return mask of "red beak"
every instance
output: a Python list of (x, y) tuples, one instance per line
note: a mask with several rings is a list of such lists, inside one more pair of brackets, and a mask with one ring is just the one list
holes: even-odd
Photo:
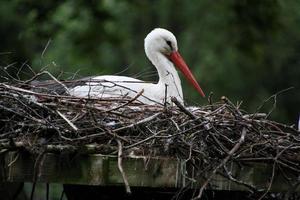
[(168, 56), (168, 57), (175, 65), (184, 75), (187, 79), (201, 95), (203, 97), (205, 97), (205, 95), (195, 78), (187, 65), (179, 53), (180, 52), (174, 51)]

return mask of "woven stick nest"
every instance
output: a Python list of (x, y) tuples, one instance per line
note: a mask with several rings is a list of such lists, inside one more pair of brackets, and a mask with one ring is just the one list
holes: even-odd
[[(0, 151), (15, 149), (25, 150), (35, 154), (43, 152), (58, 152), (98, 153), (116, 155), (121, 147), (123, 154), (158, 156), (166, 156), (178, 158), (193, 163), (199, 163), (195, 167), (199, 176), (210, 174), (207, 178), (206, 186), (213, 174), (220, 173), (232, 181), (245, 185), (251, 190), (255, 190), (255, 186), (248, 185), (235, 179), (226, 170), (226, 164), (233, 162), (237, 163), (258, 162), (271, 162), (284, 169), (288, 169), (296, 173), (300, 173), (300, 133), (293, 127), (267, 119), (267, 115), (262, 113), (251, 114), (244, 111), (224, 97), (221, 101), (198, 107), (186, 107), (173, 98), (173, 105), (146, 105), (139, 102), (134, 98), (80, 98), (62, 94), (58, 94), (48, 91), (44, 84), (40, 89), (37, 83), (33, 91), (29, 80), (16, 83), (0, 83)], [(56, 80), (56, 82), (65, 87), (64, 83)]]

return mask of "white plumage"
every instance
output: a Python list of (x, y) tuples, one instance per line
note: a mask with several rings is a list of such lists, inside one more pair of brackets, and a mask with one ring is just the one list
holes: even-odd
[(178, 52), (177, 42), (175, 36), (167, 30), (160, 28), (156, 28), (146, 36), (144, 44), (146, 54), (148, 58), (156, 68), (159, 76), (159, 80), (158, 83), (150, 83), (130, 77), (122, 76), (117, 76), (107, 75), (94, 77), (87, 81), (85, 85), (77, 86), (69, 90), (71, 95), (79, 97), (95, 97), (99, 98), (108, 97), (123, 97), (125, 96), (134, 97), (143, 90), (143, 94), (136, 99), (147, 104), (164, 103), (166, 100), (169, 104), (171, 101), (171, 97), (176, 97), (178, 101), (183, 102), (183, 94), (180, 79), (174, 65), (180, 69), (187, 78), (202, 96), (204, 96), (204, 94)]

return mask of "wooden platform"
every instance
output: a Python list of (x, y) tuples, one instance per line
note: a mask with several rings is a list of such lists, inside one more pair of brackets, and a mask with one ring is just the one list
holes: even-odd
[[(117, 157), (97, 154), (83, 155), (77, 155), (73, 156), (49, 153), (42, 157), (36, 158), (29, 154), (13, 152), (8, 152), (0, 154), (0, 182), (39, 182), (88, 185), (115, 186), (125, 185), (117, 164)], [(143, 187), (166, 187), (175, 188), (188, 186), (189, 187), (199, 187), (204, 180), (198, 180), (195, 183), (185, 176), (187, 172), (185, 162), (177, 159), (140, 156), (123, 158), (123, 167), (130, 186)], [(268, 187), (273, 169), (273, 165), (263, 164), (256, 164), (247, 166), (239, 167), (234, 165), (230, 166), (233, 176), (246, 183), (264, 189)], [(242, 191), (248, 189), (244, 186), (233, 182), (219, 175), (215, 175), (211, 183), (211, 189), (218, 190), (229, 190)], [(278, 173), (275, 174), (271, 190), (274, 191), (284, 191), (290, 188), (287, 181)], [(285, 176), (295, 176), (290, 173), (286, 172)], [(190, 175), (193, 172), (189, 171)]]

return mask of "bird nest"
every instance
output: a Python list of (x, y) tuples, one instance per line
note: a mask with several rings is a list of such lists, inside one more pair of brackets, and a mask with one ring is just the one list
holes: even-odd
[(173, 105), (146, 105), (139, 102), (134, 98), (81, 98), (48, 92), (45, 86), (39, 90), (37, 83), (33, 89), (29, 81), (15, 83), (6, 82), (0, 84), (0, 151), (15, 149), (26, 151), (36, 154), (48, 152), (97, 153), (115, 155), (122, 149), (123, 155), (130, 155), (165, 156), (179, 158), (187, 162), (193, 163), (198, 175), (205, 176), (208, 184), (213, 174), (220, 173), (230, 180), (246, 186), (251, 190), (255, 190), (254, 186), (248, 185), (234, 178), (226, 169), (227, 163), (269, 162), (283, 169), (288, 169), (296, 173), (300, 172), (299, 158), (300, 152), (300, 133), (293, 127), (267, 119), (267, 115), (263, 113), (248, 113), (242, 110), (225, 97), (218, 102), (212, 103), (198, 107), (187, 107), (179, 103), (176, 99), (172, 98)]

